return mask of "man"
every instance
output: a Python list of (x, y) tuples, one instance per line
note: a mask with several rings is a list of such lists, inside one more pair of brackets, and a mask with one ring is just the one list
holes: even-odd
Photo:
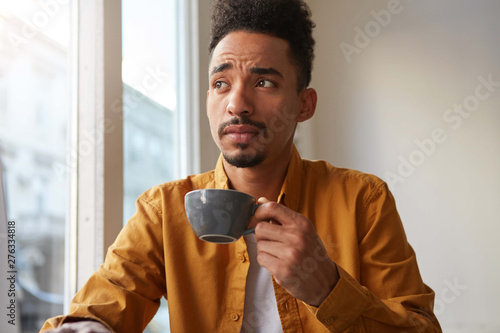
[[(171, 332), (442, 332), (432, 310), (434, 294), (421, 280), (414, 252), (408, 244), (392, 197), (384, 183), (376, 177), (351, 170), (335, 168), (327, 163), (302, 160), (292, 142), (297, 124), (311, 118), (315, 111), (317, 96), (314, 89), (309, 88), (313, 55), (312, 23), (307, 5), (300, 0), (215, 0), (213, 12), (207, 109), (212, 135), (222, 153), (214, 171), (153, 187), (138, 198), (136, 212), (108, 252), (105, 262), (73, 299), (69, 315), (49, 319), (43, 329), (61, 326), (53, 332), (87, 331), (92, 332), (141, 332), (153, 316), (163, 295), (169, 300)], [(255, 226), (255, 234), (226, 245), (203, 242), (190, 229), (183, 207), (184, 194), (199, 188), (230, 188), (251, 194), (261, 203), (250, 226)]]

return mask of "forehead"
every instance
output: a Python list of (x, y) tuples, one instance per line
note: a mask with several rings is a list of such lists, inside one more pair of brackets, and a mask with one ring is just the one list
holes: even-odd
[(287, 41), (276, 37), (264, 34), (240, 31), (230, 33), (223, 38), (214, 49), (210, 63), (210, 72), (215, 67), (225, 63), (230, 63), (237, 67), (251, 67), (255, 66), (260, 67), (271, 67), (278, 68), (283, 71), (290, 70), (294, 70), (286, 67), (293, 67), (290, 55), (290, 49)]

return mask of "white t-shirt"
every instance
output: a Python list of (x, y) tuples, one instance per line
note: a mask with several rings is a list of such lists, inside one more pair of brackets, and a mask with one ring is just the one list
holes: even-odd
[(247, 246), (250, 264), (246, 282), (244, 312), (242, 328), (241, 332), (269, 333), (282, 332), (282, 329), (276, 302), (272, 280), (270, 273), (264, 268), (259, 265), (257, 261), (257, 246), (254, 234), (244, 236)]

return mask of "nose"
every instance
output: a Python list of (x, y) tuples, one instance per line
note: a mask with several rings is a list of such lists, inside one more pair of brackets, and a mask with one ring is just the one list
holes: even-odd
[(229, 100), (226, 110), (231, 116), (237, 116), (239, 117), (244, 116), (248, 116), (253, 113), (251, 90), (246, 87), (242, 84), (233, 86), (230, 93)]

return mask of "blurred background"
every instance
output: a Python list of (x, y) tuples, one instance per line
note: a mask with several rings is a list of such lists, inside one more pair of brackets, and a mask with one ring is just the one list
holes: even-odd
[[(436, 291), (435, 310), (445, 332), (500, 332), (499, 306), (500, 290), (496, 281), (500, 275), (499, 248), (496, 237), (499, 233), (500, 197), (500, 61), (500, 2), (492, 0), (388, 1), (348, 1), (309, 0), (315, 23), (316, 55), (312, 84), (319, 96), (316, 116), (299, 127), (295, 142), (304, 158), (327, 160), (336, 166), (351, 168), (374, 174), (388, 182), (394, 195), (410, 242), (415, 249), (424, 281)], [(37, 332), (46, 318), (63, 313), (69, 265), (68, 250), (72, 185), (71, 174), (82, 153), (74, 150), (70, 144), (74, 129), (73, 112), (75, 39), (76, 1), (50, 0), (0, 0), (0, 159), (4, 166), (8, 217), (17, 223), (18, 306), (21, 322), (19, 332)], [(123, 177), (123, 223), (133, 214), (135, 197), (153, 185), (184, 176), (190, 171), (177, 161), (186, 149), (192, 149), (199, 159), (190, 170), (203, 171), (213, 169), (218, 153), (209, 133), (205, 110), (209, 1), (151, 0), (141, 2), (122, 0), (121, 5), (121, 23), (116, 28), (122, 35)], [(168, 332), (168, 309), (165, 301), (148, 331)], [(186, 146), (181, 123), (187, 117), (193, 118), (192, 127), (198, 129), (194, 144)], [(186, 74), (185, 52), (187, 46), (198, 61)], [(190, 89), (199, 101), (194, 107), (186, 107)], [(88, 141), (94, 146), (99, 144), (99, 135), (88, 132)], [(186, 46), (186, 32), (198, 43)], [(190, 15), (180, 15), (187, 2), (191, 7)]]
[(316, 114), (304, 130), (310, 140), (302, 155), (316, 159), (325, 159), (338, 166), (353, 168), (376, 175), (388, 182), (397, 202), (409, 241), (415, 250), (423, 278), (436, 292), (435, 310), (445, 332), (500, 332), (499, 306), (500, 288), (496, 282), (500, 272), (500, 261), (496, 259), (500, 249), (497, 237), (500, 231), (500, 68), (500, 2), (491, 0), (389, 1), (340, 1), (312, 0), (310, 4), (316, 23), (316, 58), (312, 86), (318, 90), (319, 100)]

